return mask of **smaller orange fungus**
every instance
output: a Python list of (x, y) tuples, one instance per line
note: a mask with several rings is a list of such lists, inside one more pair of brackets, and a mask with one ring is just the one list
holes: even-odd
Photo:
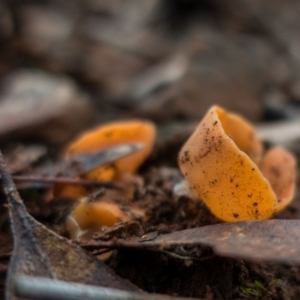
[(262, 162), (261, 169), (263, 174), (269, 181), (277, 197), (277, 201), (276, 212), (278, 212), (285, 208), (291, 201), (293, 197), (295, 191), (296, 165), (295, 159), (287, 151), (280, 147), (274, 147), (267, 152)]
[(86, 239), (91, 238), (93, 234), (99, 230), (104, 226), (111, 227), (117, 223), (127, 221), (131, 221), (134, 219), (145, 218), (145, 212), (138, 208), (132, 205), (128, 205), (124, 204), (124, 208), (121, 210), (121, 206), (116, 203), (105, 200), (105, 198), (103, 202), (102, 196), (90, 202), (87, 197), (81, 199), (70, 215), (66, 218), (66, 228), (69, 233), (71, 238), (75, 240), (82, 239)]
[(295, 169), (296, 164), (295, 159), (290, 153), (280, 147), (272, 149), (263, 156), (263, 146), (255, 136), (254, 128), (242, 118), (214, 105), (207, 113), (194, 132), (182, 148), (179, 154), (179, 166), (189, 185), (203, 200), (215, 216), (224, 221), (232, 222), (245, 220), (266, 219), (271, 217), (277, 212), (283, 209), (293, 198), (296, 174)]
[[(144, 145), (143, 149), (118, 160), (113, 163), (101, 166), (93, 170), (82, 175), (81, 178), (93, 180), (105, 181), (114, 180), (122, 180), (126, 177), (126, 173), (135, 173), (140, 166), (151, 152), (155, 141), (156, 129), (154, 124), (148, 121), (136, 120), (131, 120), (129, 121), (121, 121), (104, 124), (92, 130), (86, 132), (69, 145), (66, 151), (66, 158), (81, 154), (93, 154), (105, 149), (123, 144), (140, 143)], [(61, 197), (78, 198), (87, 194), (86, 188), (60, 184), (55, 186), (53, 192), (55, 197)]]
[(120, 209), (116, 204), (104, 202), (93, 202), (91, 203), (81, 203), (75, 208), (73, 212), (73, 216), (76, 220), (79, 226), (82, 230), (86, 230), (92, 228), (99, 228), (103, 226), (107, 226), (110, 227), (119, 222), (124, 221), (128, 221), (130, 220)]
[(108, 180), (118, 179), (121, 173), (127, 172), (131, 173), (135, 173), (139, 167), (150, 153), (153, 147), (156, 131), (153, 123), (146, 121), (135, 120), (131, 121), (124, 121), (114, 122), (102, 125), (95, 129), (87, 132), (82, 135), (69, 146), (66, 152), (67, 157), (70, 157), (74, 155), (85, 153), (94, 153), (103, 149), (123, 144), (134, 143), (139, 142), (144, 144), (145, 146), (142, 150), (135, 153), (124, 158), (120, 159), (111, 165), (100, 167), (84, 175), (85, 179)]

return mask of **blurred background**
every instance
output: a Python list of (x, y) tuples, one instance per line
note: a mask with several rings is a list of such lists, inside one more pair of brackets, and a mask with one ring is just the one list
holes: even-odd
[[(0, 5), (0, 133), (1, 147), (8, 140), (41, 141), (51, 145), (62, 145), (83, 129), (108, 120), (130, 118), (147, 118), (156, 122), (167, 135), (190, 130), (213, 103), (242, 114), (254, 122), (263, 122), (262, 135), (288, 143), (300, 135), (300, 35), (300, 2), (296, 0), (262, 0), (258, 1), (248, 0), (81, 0), (64, 1), (56, 0), (21, 1), (14, 0), (1, 0)], [(279, 124), (280, 132), (272, 130), (274, 122)]]

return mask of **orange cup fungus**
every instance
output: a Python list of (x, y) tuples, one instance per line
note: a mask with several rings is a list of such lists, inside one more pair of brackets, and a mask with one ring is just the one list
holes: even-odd
[(145, 219), (145, 212), (138, 207), (129, 203), (118, 203), (110, 202), (106, 199), (103, 199), (103, 196), (99, 196), (94, 199), (90, 199), (88, 196), (80, 199), (70, 215), (67, 218), (65, 224), (71, 238), (75, 240), (82, 239), (87, 239), (91, 238), (93, 234), (99, 230), (104, 226), (109, 227), (113, 227), (116, 223), (123, 222), (129, 222), (138, 219)]
[(89, 202), (85, 199), (82, 199), (80, 203), (76, 206), (71, 214), (66, 221), (66, 228), (69, 233), (71, 238), (75, 240), (83, 238), (89, 238), (98, 230), (103, 226), (112, 227), (117, 223), (123, 221), (131, 221), (131, 218), (124, 214), (117, 204), (113, 203), (101, 202)]
[(248, 220), (268, 219), (288, 205), (294, 196), (296, 173), (296, 162), (294, 157), (287, 151), (279, 147), (272, 148), (263, 155), (263, 146), (255, 136), (254, 128), (242, 118), (217, 106), (212, 106), (194, 132), (187, 141), (179, 153), (179, 166), (189, 185), (205, 203), (214, 215), (221, 220), (229, 222)]
[[(138, 143), (144, 144), (144, 149), (120, 159), (116, 162), (99, 167), (81, 176), (81, 178), (86, 179), (103, 181), (116, 180), (122, 180), (128, 174), (134, 174), (151, 152), (154, 144), (156, 132), (155, 125), (148, 121), (133, 120), (129, 121), (122, 121), (114, 122), (102, 125), (93, 130), (84, 133), (72, 143), (69, 146), (66, 151), (66, 159), (79, 154), (93, 154), (105, 149), (123, 144)], [(81, 186), (67, 185), (56, 185), (54, 189), (54, 197), (61, 197), (78, 198), (86, 195), (86, 189)]]
[[(156, 131), (155, 126), (151, 122), (145, 121), (134, 120), (132, 121), (120, 121), (102, 125), (95, 129), (87, 132), (82, 135), (69, 146), (66, 152), (66, 159), (75, 155), (88, 153), (93, 154), (108, 148), (125, 144), (140, 143), (144, 145), (143, 149), (109, 164), (97, 168), (80, 176), (81, 178), (100, 181), (119, 180), (132, 181), (132, 176), (151, 152), (154, 144)], [(88, 191), (85, 187), (66, 184), (59, 184), (54, 187), (54, 196), (59, 197), (65, 197), (77, 199), (81, 198), (66, 221), (66, 228), (72, 239), (88, 238), (103, 226), (111, 227), (115, 224), (122, 221), (130, 221), (137, 216), (139, 218), (144, 216), (144, 212), (135, 207), (131, 206), (127, 207), (126, 214), (121, 210), (118, 204), (112, 202), (113, 198), (125, 198), (128, 194), (132, 185), (127, 182), (126, 191), (108, 191), (95, 201), (91, 201), (87, 200)]]
[(110, 165), (100, 167), (84, 175), (85, 179), (106, 180), (118, 180), (121, 174), (125, 172), (135, 173), (139, 167), (152, 151), (156, 132), (154, 124), (148, 121), (135, 120), (131, 121), (122, 121), (114, 122), (99, 126), (99, 127), (82, 135), (67, 148), (66, 156), (70, 157), (74, 155), (86, 153), (96, 153), (103, 149), (124, 144), (135, 143), (143, 143), (145, 147), (141, 150), (133, 154), (121, 159)]

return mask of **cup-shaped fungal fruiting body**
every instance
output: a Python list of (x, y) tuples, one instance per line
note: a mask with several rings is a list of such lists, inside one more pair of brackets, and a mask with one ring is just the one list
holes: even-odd
[(213, 106), (209, 110), (181, 150), (179, 156), (179, 166), (189, 185), (199, 196), (203, 200), (214, 215), (221, 220), (230, 222), (248, 220), (268, 219), (281, 210), (292, 200), (295, 188), (296, 164), (294, 157), (285, 150), (279, 147), (270, 150), (263, 156), (263, 146), (255, 136), (254, 128), (242, 118), (217, 106)]
[(102, 125), (95, 129), (85, 133), (72, 143), (66, 151), (67, 157), (70, 157), (74, 155), (85, 153), (94, 153), (107, 148), (124, 144), (137, 143), (143, 143), (145, 147), (141, 150), (119, 160), (108, 166), (102, 166), (84, 175), (86, 179), (107, 180), (118, 179), (121, 173), (126, 172), (135, 173), (139, 167), (148, 156), (151, 153), (154, 143), (156, 131), (154, 124), (148, 121), (136, 120), (131, 120), (129, 121), (122, 121), (114, 122)]
[(133, 193), (134, 183), (134, 174), (151, 152), (154, 144), (156, 132), (155, 125), (150, 122), (141, 120), (132, 120), (130, 121), (122, 121), (105, 124), (98, 127), (83, 134), (73, 142), (66, 150), (66, 158), (81, 154), (95, 154), (102, 150), (125, 144), (141, 143), (145, 146), (139, 151), (106, 165), (94, 169), (80, 176), (81, 178), (86, 179), (102, 181), (116, 180), (126, 182), (126, 189), (118, 191), (116, 190), (106, 191), (104, 195), (93, 201), (88, 200), (89, 191), (83, 186), (66, 184), (57, 184), (54, 186), (53, 193), (56, 198), (71, 198), (77, 201), (73, 210), (66, 220), (66, 228), (72, 239), (82, 239), (89, 238), (98, 230), (103, 226), (112, 227), (117, 223), (145, 217), (145, 212), (131, 204), (125, 209), (126, 213), (121, 209), (120, 203), (113, 203), (114, 198), (123, 200)]
[(122, 211), (117, 204), (113, 203), (94, 201), (89, 203), (84, 197), (74, 209), (72, 213), (67, 217), (66, 222), (66, 228), (69, 233), (70, 237), (75, 240), (83, 238), (89, 238), (98, 230), (103, 226), (112, 227), (117, 223), (123, 221), (130, 221), (131, 219), (126, 215)]
[(267, 151), (262, 162), (261, 166), (261, 170), (263, 174), (269, 181), (277, 197), (276, 208), (276, 212), (283, 210), (291, 201), (294, 195), (296, 182), (296, 162), (293, 156), (288, 152), (284, 149), (280, 147), (275, 147)]
[[(144, 145), (143, 149), (109, 164), (97, 168), (81, 176), (81, 178), (93, 180), (105, 181), (112, 180), (121, 180), (129, 177), (125, 174), (134, 174), (151, 152), (155, 141), (156, 129), (154, 124), (148, 121), (142, 120), (131, 120), (127, 121), (120, 121), (104, 124), (92, 130), (86, 132), (70, 144), (66, 151), (66, 158), (81, 154), (93, 154), (105, 149), (123, 144), (140, 143)], [(87, 192), (85, 188), (81, 186), (73, 186), (65, 184), (57, 184), (54, 188), (53, 192), (55, 197), (60, 197), (77, 198), (85, 196)]]

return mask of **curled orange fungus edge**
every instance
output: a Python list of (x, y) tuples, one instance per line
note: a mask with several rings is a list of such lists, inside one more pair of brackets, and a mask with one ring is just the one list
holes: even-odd
[(293, 155), (281, 147), (275, 147), (264, 153), (262, 143), (257, 139), (253, 126), (241, 117), (235, 114), (230, 113), (218, 106), (212, 106), (180, 151), (178, 160), (179, 166), (191, 189), (196, 192), (215, 216), (220, 219), (227, 222), (268, 219), (286, 207), (292, 200), (295, 191), (296, 175), (296, 161)]

